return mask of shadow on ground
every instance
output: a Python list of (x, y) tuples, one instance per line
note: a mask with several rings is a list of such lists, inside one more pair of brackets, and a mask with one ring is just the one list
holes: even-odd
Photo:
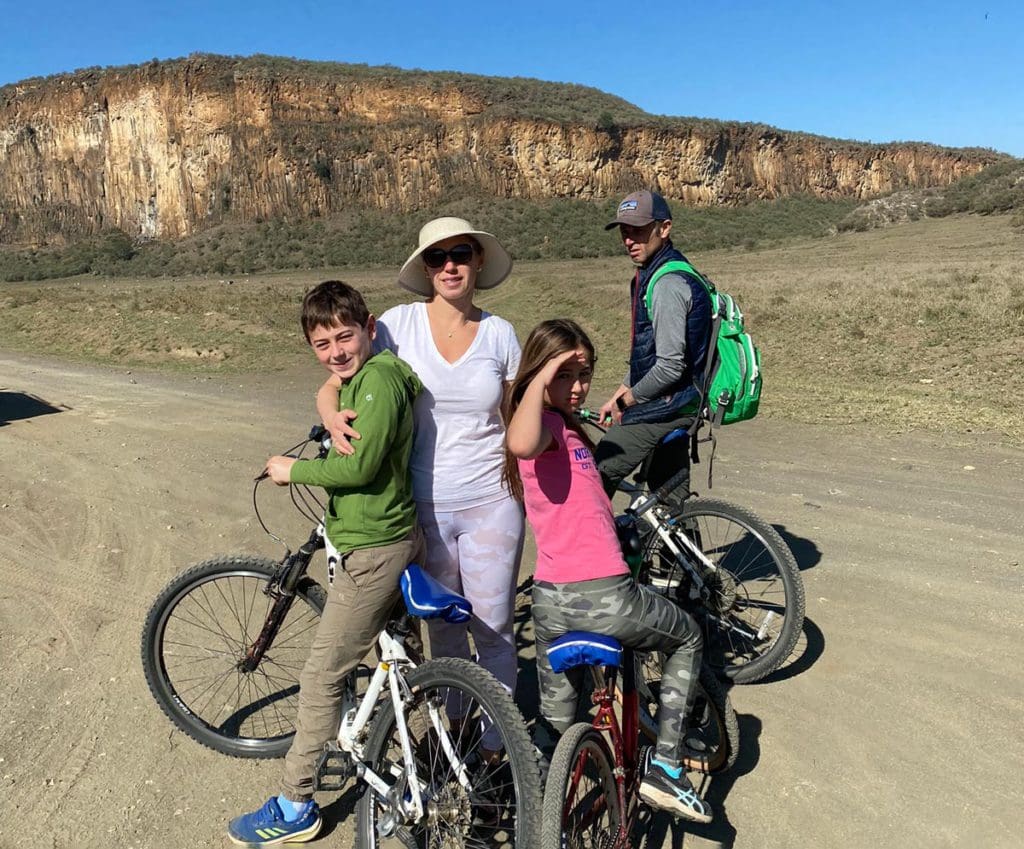
[(728, 772), (717, 775), (703, 777), (703, 781), (697, 784), (698, 774), (689, 773), (702, 796), (713, 808), (714, 820), (706, 825), (677, 820), (664, 813), (656, 813), (651, 816), (645, 846), (663, 849), (683, 849), (688, 834), (697, 836), (724, 849), (734, 846), (737, 838), (736, 830), (729, 820), (727, 798), (738, 778), (753, 771), (760, 759), (759, 739), (762, 728), (762, 722), (753, 714), (738, 714), (741, 741), (739, 754), (735, 765)]
[(321, 809), (323, 824), (322, 828), (318, 835), (318, 840), (322, 840), (336, 830), (340, 824), (348, 822), (355, 828), (355, 810), (359, 800), (367, 790), (367, 786), (361, 781), (351, 782), (343, 793)]
[(790, 532), (782, 525), (772, 525), (786, 543), (793, 555), (800, 570), (805, 571), (815, 567), (819, 564), (822, 558), (821, 552), (814, 541)]
[(44, 400), (28, 393), (0, 390), (0, 427), (7, 425), (14, 421), (34, 418), (38, 416), (62, 412), (71, 408), (64, 406), (55, 406)]
[(812, 620), (805, 617), (802, 632), (788, 660), (777, 670), (759, 681), (744, 686), (773, 683), (790, 679), (806, 672), (823, 654), (825, 650), (825, 641), (824, 634)]

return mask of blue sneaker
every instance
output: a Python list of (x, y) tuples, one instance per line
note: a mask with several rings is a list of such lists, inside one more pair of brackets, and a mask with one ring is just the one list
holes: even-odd
[(711, 806), (701, 798), (681, 767), (672, 767), (652, 757), (646, 774), (641, 783), (639, 793), (642, 799), (650, 805), (666, 811), (675, 816), (702, 823), (709, 823), (712, 819)]
[(322, 825), (322, 820), (318, 806), (315, 801), (308, 802), (302, 814), (297, 820), (290, 822), (286, 820), (276, 797), (271, 797), (259, 810), (239, 816), (230, 822), (228, 829), (229, 837), (236, 844), (247, 847), (258, 847), (285, 843), (309, 841), (316, 837)]

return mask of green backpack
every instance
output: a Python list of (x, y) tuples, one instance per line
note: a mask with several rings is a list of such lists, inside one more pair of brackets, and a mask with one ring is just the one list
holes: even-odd
[(713, 283), (704, 277), (690, 264), (680, 261), (670, 261), (657, 269), (648, 286), (645, 298), (648, 314), (651, 315), (651, 301), (654, 285), (664, 274), (682, 272), (691, 276), (703, 285), (711, 300), (713, 319), (711, 337), (714, 341), (714, 352), (709, 350), (701, 386), (702, 396), (700, 406), (703, 418), (708, 420), (713, 427), (754, 418), (758, 410), (762, 385), (760, 353), (750, 336), (744, 329), (742, 312), (731, 296), (718, 291)]

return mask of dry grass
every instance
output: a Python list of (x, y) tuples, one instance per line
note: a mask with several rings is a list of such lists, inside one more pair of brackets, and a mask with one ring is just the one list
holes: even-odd
[[(761, 414), (807, 422), (872, 423), (889, 430), (926, 429), (950, 433), (985, 432), (1024, 445), (1024, 376), (1020, 367), (1024, 328), (1024, 237), (1010, 227), (1009, 218), (968, 216), (910, 223), (878, 231), (845, 234), (761, 251), (729, 250), (690, 255), (691, 261), (738, 299), (764, 355), (765, 390)], [(264, 275), (225, 280), (77, 280), (0, 286), (0, 347), (116, 365), (217, 373), (270, 371), (297, 366), (309, 357), (297, 323), (298, 304), (305, 287), (332, 276), (331, 271)], [(511, 281), (480, 298), (483, 306), (514, 321), (522, 338), (538, 320), (558, 315), (576, 317), (593, 335), (600, 357), (596, 397), (611, 387), (623, 374), (627, 340), (626, 282), (631, 269), (623, 258), (519, 263)], [(375, 313), (405, 298), (390, 272), (345, 270), (340, 277), (362, 289)]]
[(963, 217), (950, 220), (918, 222), (871, 233), (854, 234), (754, 255), (721, 254), (706, 258), (705, 268), (740, 296), (764, 351), (770, 413), (804, 421), (877, 422), (884, 429), (933, 429), (954, 432), (996, 432), (1019, 444), (1024, 442), (1023, 376), (1020, 367), (1024, 328), (1024, 236), (1011, 228), (1007, 217)]

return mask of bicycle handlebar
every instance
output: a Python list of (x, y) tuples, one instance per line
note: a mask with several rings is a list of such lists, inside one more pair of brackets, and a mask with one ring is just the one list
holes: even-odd
[(576, 413), (576, 417), (581, 421), (592, 426), (596, 429), (606, 433), (607, 427), (599, 418), (599, 413), (588, 408), (580, 408)]

